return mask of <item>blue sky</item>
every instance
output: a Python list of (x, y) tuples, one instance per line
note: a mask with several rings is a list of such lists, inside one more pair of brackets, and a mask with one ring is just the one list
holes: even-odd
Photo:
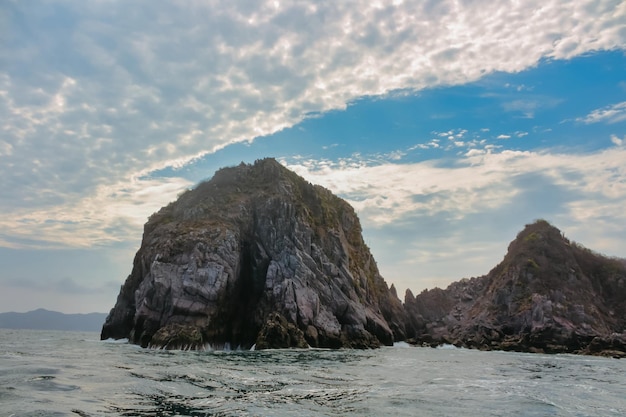
[(416, 292), (487, 272), (501, 260), (508, 244), (525, 224), (545, 217), (572, 239), (607, 255), (626, 257), (626, 6), (622, 1), (472, 2), (468, 1), (312, 2), (83, 2), (3, 2), (0, 6), (0, 179), (0, 311), (25, 311), (40, 307), (69, 312), (109, 311), (131, 266), (147, 216), (221, 167), (272, 156), (310, 181), (321, 184), (349, 201), (360, 215), (366, 241), (388, 283)]

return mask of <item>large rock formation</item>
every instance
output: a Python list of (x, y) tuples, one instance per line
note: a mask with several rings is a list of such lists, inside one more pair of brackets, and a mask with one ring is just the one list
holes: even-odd
[(434, 345), (446, 343), (483, 349), (499, 349), (538, 352), (564, 352), (626, 356), (626, 266), (623, 260), (606, 258), (566, 239), (559, 230), (544, 221), (537, 221), (524, 229), (510, 245), (503, 261), (485, 276), (455, 282), (446, 289), (435, 289), (423, 292), (415, 297), (408, 291), (405, 298), (405, 307), (409, 316), (410, 335), (416, 343)]
[(303, 341), (314, 347), (374, 347), (404, 338), (406, 316), (401, 304), (380, 275), (375, 262), (362, 238), (359, 220), (351, 206), (322, 187), (310, 184), (272, 159), (264, 159), (253, 164), (221, 169), (212, 179), (181, 195), (178, 199), (151, 216), (145, 226), (142, 244), (135, 257), (132, 272), (122, 287), (115, 306), (111, 311), (102, 329), (101, 338), (126, 338), (139, 345), (172, 348), (199, 348), (207, 345), (249, 348), (258, 341), (261, 347), (304, 346)]

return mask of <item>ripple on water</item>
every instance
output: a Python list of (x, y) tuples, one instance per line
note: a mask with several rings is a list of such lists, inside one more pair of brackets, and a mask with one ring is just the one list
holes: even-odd
[(545, 355), (404, 347), (364, 351), (307, 349), (283, 351), (236, 352), (169, 352), (143, 349), (124, 343), (94, 342), (89, 334), (56, 333), (43, 337), (37, 332), (7, 333), (0, 330), (0, 403), (0, 416), (94, 417), (139, 416), (256, 416), (327, 415), (368, 416), (391, 415), (395, 417), (419, 415), (438, 416), (461, 415), (468, 417), (512, 415), (539, 416), (626, 416), (626, 399), (623, 388), (626, 384), (626, 362), (612, 359), (559, 355)]
[(28, 383), (32, 389), (43, 391), (72, 391), (80, 389), (80, 387), (75, 385), (67, 384), (60, 383), (55, 381), (56, 376), (48, 375), (41, 375), (29, 379)]

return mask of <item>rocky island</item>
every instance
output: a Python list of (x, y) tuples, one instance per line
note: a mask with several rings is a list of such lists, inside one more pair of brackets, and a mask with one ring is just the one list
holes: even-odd
[(458, 281), (443, 289), (426, 290), (416, 296), (407, 290), (404, 304), (409, 317), (409, 338), (413, 343), (432, 346), (447, 344), (472, 348), (554, 353), (574, 353), (626, 357), (626, 260), (605, 257), (568, 240), (559, 230), (543, 219), (525, 227), (511, 243), (502, 262), (484, 276)]
[(605, 257), (566, 239), (558, 229), (542, 219), (528, 226), (512, 241), (502, 262), (485, 275), (452, 283), (448, 288), (427, 290), (415, 296), (408, 289), (402, 305), (393, 286), (389, 289), (362, 237), (360, 223), (351, 205), (322, 187), (311, 184), (270, 158), (217, 171), (211, 180), (203, 182), (151, 216), (145, 226), (142, 243), (134, 259), (133, 267), (102, 329), (101, 338), (127, 338), (140, 346), (171, 349), (234, 348), (285, 348), (289, 347), (370, 348), (405, 340), (422, 347), (449, 344), (468, 348), (554, 353), (561, 352), (625, 357), (626, 351), (626, 261)]
[(151, 216), (145, 226), (141, 246), (135, 257), (132, 272), (121, 288), (118, 298), (102, 329), (101, 338), (127, 338), (138, 345), (172, 349), (197, 349), (206, 347), (277, 348), (293, 347), (368, 348), (386, 345), (405, 338), (406, 316), (402, 304), (380, 275), (376, 263), (362, 238), (359, 220), (351, 206), (322, 187), (311, 184), (272, 159), (262, 159), (253, 164), (221, 169), (211, 179), (180, 195), (178, 199)]

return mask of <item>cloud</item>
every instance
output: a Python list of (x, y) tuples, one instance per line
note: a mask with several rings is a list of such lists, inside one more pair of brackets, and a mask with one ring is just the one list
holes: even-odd
[[(45, 242), (58, 232), (56, 244), (70, 246), (96, 244), (103, 240), (102, 230), (124, 230), (157, 207), (186, 185), (184, 179), (136, 180), (164, 167), (178, 167), (231, 144), (275, 132), (321, 112), (343, 108), (359, 97), (384, 95), (399, 90), (412, 92), (432, 86), (462, 84), (496, 71), (517, 72), (529, 67), (544, 58), (566, 59), (594, 50), (622, 48), (625, 42), (622, 23), (626, 15), (626, 4), (609, 1), (486, 3), (445, 1), (377, 3), (311, 2), (144, 2), (41, 2), (37, 6), (13, 1), (6, 6), (7, 26), (0, 57), (4, 64), (0, 73), (0, 178), (0, 209), (3, 213), (1, 245), (36, 244), (38, 231)], [(167, 192), (134, 205), (143, 187), (155, 191), (165, 186)], [(126, 232), (110, 232), (113, 240), (125, 238)], [(516, 105), (528, 113), (529, 104)]]
[[(380, 226), (399, 221), (408, 216), (422, 215), (429, 216), (439, 213), (446, 213), (449, 219), (460, 218), (476, 212), (503, 207), (525, 188), (515, 184), (522, 176), (540, 172), (547, 182), (564, 189), (583, 192), (587, 201), (603, 200), (607, 204), (614, 204), (617, 213), (626, 201), (626, 169), (621, 158), (626, 157), (626, 150), (613, 148), (602, 152), (586, 155), (553, 154), (546, 152), (512, 151), (508, 150), (497, 152), (475, 149), (467, 153), (465, 157), (442, 166), (436, 160), (409, 164), (388, 163), (369, 165), (365, 159), (337, 162), (312, 160), (286, 164), (289, 168), (294, 170), (311, 182), (320, 184), (345, 197), (361, 214), (368, 223)], [(594, 216), (601, 217), (603, 213), (579, 212), (568, 208), (575, 221), (582, 221)], [(616, 217), (626, 219), (626, 213)]]
[(599, 109), (594, 110), (584, 117), (576, 119), (576, 121), (588, 124), (604, 122), (610, 124), (621, 122), (626, 120), (626, 101), (618, 103)]
[(418, 149), (426, 150), (429, 149), (435, 149), (440, 148), (440, 140), (438, 139), (433, 139), (426, 143), (419, 143), (408, 148), (407, 151), (412, 151)]
[(625, 142), (626, 144), (626, 135), (625, 137), (621, 139), (616, 135), (611, 135), (610, 140), (611, 138), (612, 143), (617, 146), (622, 146)]
[(190, 181), (177, 177), (171, 178), (133, 178), (129, 182), (99, 185), (93, 192), (84, 197), (67, 196), (68, 206), (59, 204), (37, 209), (17, 209), (4, 215), (0, 219), (0, 246), (15, 248), (49, 248), (102, 246), (126, 240), (136, 241), (148, 215), (156, 211), (166, 203), (175, 200), (178, 194), (192, 185)]
[(1, 282), (3, 287), (8, 288), (34, 290), (43, 293), (51, 293), (69, 295), (79, 295), (98, 294), (104, 291), (111, 292), (119, 288), (119, 283), (116, 281), (110, 281), (94, 286), (87, 286), (82, 284), (71, 278), (63, 278), (45, 281), (35, 280), (24, 278), (3, 279)]
[(501, 107), (507, 112), (516, 113), (521, 113), (522, 118), (530, 119), (534, 119), (538, 110), (553, 108), (560, 104), (562, 100), (557, 98), (546, 96), (532, 96), (528, 95), (527, 97), (504, 102)]
[(6, 278), (0, 280), (0, 301), (3, 311), (28, 311), (43, 307), (48, 309), (70, 313), (84, 313), (108, 311), (111, 306), (116, 294), (119, 290), (120, 283), (116, 281), (102, 281), (95, 285), (85, 285), (72, 278), (46, 279), (42, 280), (22, 277), (10, 279)]
[(623, 248), (626, 232), (626, 214), (623, 209), (626, 202), (626, 149), (621, 147), (588, 154), (566, 154), (562, 153), (472, 149), (462, 158), (444, 163), (431, 161), (404, 164), (391, 162), (371, 164), (364, 158), (336, 161), (299, 160), (283, 162), (311, 182), (320, 184), (343, 197), (356, 209), (363, 224), (366, 239), (378, 261), (384, 276), (401, 288), (421, 289), (425, 287), (444, 286), (453, 280), (472, 275), (481, 275), (501, 261), (508, 243), (525, 224), (539, 218), (546, 218), (560, 228), (571, 238), (601, 252), (617, 256), (616, 248)]
[(538, 101), (529, 99), (519, 99), (508, 102), (503, 103), (503, 109), (508, 112), (518, 112), (522, 113), (524, 118), (533, 119), (535, 112), (541, 105)]
[[(439, 163), (430, 161), (408, 164), (387, 163), (370, 165), (362, 160), (340, 161), (300, 161), (286, 165), (312, 182), (323, 185), (347, 199), (358, 211), (365, 223), (375, 228), (385, 226), (416, 217), (444, 216), (446, 221), (454, 221), (484, 212), (502, 209), (528, 190), (530, 185), (543, 184), (547, 187), (555, 187), (573, 196), (571, 201), (563, 199), (558, 214), (559, 218), (570, 219), (574, 223), (582, 223), (610, 216), (626, 225), (626, 214), (622, 211), (626, 200), (626, 168), (623, 163), (626, 153), (623, 148), (612, 148), (604, 151), (585, 155), (505, 150), (500, 152), (474, 149), (464, 157), (443, 166)], [(534, 177), (537, 181), (524, 182)], [(537, 215), (541, 216), (541, 210), (537, 210)]]

